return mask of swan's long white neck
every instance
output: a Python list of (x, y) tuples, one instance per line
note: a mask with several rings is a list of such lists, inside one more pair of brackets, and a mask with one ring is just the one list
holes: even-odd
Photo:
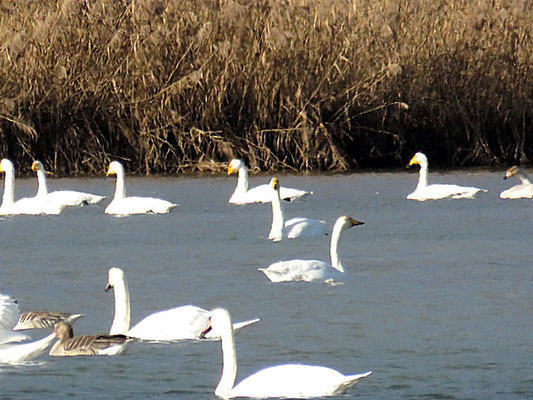
[(428, 183), (428, 165), (426, 161), (421, 161), (420, 163), (419, 180), (417, 185), (416, 190), (419, 190), (424, 188), (427, 187)]
[(113, 284), (115, 303), (115, 316), (110, 331), (110, 335), (119, 334), (125, 334), (130, 328), (131, 316), (130, 301), (128, 285), (125, 276), (122, 280)]
[(46, 351), (47, 349), (52, 343), (56, 338), (55, 333), (52, 333), (47, 336), (39, 340), (33, 342), (20, 344), (15, 344), (11, 345), (8, 349), (4, 350), (1, 358), (5, 362), (19, 362), (30, 361), (34, 359)]
[(14, 201), (14, 185), (15, 177), (13, 168), (8, 168), (10, 169), (5, 169), (4, 184), (4, 191), (3, 196), (2, 207), (8, 207), (13, 205)]
[(48, 193), (47, 184), (46, 174), (43, 168), (37, 170), (38, 186), (37, 198), (38, 197), (46, 197)]
[(248, 189), (249, 184), (248, 181), (248, 174), (247, 169), (244, 165), (238, 168), (238, 177), (237, 186), (235, 192), (244, 193), (246, 193)]
[(276, 189), (272, 189), (272, 197), (271, 201), (272, 209), (272, 222), (271, 229), (269, 235), (269, 239), (277, 241), (282, 240), (283, 236), (284, 219), (280, 196), (279, 187)]
[(237, 364), (235, 344), (233, 329), (231, 319), (229, 322), (224, 328), (221, 333), (221, 338), (223, 358), (223, 369), (221, 378), (214, 394), (223, 398), (228, 398), (231, 391), (234, 385), (237, 373)]
[(126, 197), (125, 178), (125, 174), (123, 168), (120, 168), (116, 173), (117, 178), (116, 179), (116, 188), (114, 198), (115, 200), (119, 199), (123, 199)]
[(332, 267), (336, 269), (341, 272), (345, 272), (338, 254), (338, 246), (343, 228), (343, 223), (336, 223), (334, 226), (330, 242), (330, 260)]

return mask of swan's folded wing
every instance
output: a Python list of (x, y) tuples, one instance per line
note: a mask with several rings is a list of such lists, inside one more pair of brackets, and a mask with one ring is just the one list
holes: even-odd
[(267, 269), (259, 269), (265, 273), (272, 282), (293, 281), (318, 281), (324, 279), (324, 274), (327, 269), (332, 267), (322, 261), (314, 260), (309, 260), (293, 259), (295, 260), (282, 261), (272, 264)]
[(14, 328), (17, 323), (19, 316), (19, 309), (16, 300), (11, 297), (7, 295), (0, 294), (0, 330), (10, 330)]

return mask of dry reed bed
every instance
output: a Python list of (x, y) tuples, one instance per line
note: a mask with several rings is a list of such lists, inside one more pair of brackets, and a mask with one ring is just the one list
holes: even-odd
[(436, 165), (495, 165), (533, 157), (531, 124), (533, 109), (533, 10), (529, 1), (465, 1), (279, 0), (240, 1), (228, 0), (137, 0), (108, 2), (103, 0), (32, 0), (1, 2), (0, 11), (0, 142), (2, 154), (24, 166), (34, 157), (43, 160), (49, 169), (61, 174), (101, 173), (109, 159), (125, 159), (129, 171), (147, 173), (217, 169), (230, 158), (242, 157), (255, 169), (344, 170), (360, 167), (399, 166), (418, 149), (426, 151)]

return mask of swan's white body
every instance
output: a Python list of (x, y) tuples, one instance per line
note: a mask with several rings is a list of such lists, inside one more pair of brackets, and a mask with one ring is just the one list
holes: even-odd
[(285, 235), (288, 239), (303, 237), (314, 237), (327, 235), (327, 227), (325, 221), (300, 217), (284, 221), (284, 216), (281, 201), (279, 180), (273, 177), (270, 183), (272, 200), (271, 199), (272, 211), (272, 223), (270, 232), (268, 238), (274, 241), (281, 241)]
[(319, 397), (337, 395), (344, 393), (356, 384), (358, 380), (370, 375), (372, 371), (359, 374), (346, 376), (328, 367), (296, 364), (287, 364), (266, 368), (246, 378), (234, 386), (237, 373), (237, 364), (235, 344), (230, 314), (224, 309), (216, 309), (211, 312), (210, 323), (206, 330), (216, 329), (221, 332), (223, 359), (223, 369), (220, 381), (215, 391), (216, 395), (222, 398), (244, 397), (253, 398), (300, 398)]
[[(235, 159), (230, 162), (228, 169), (228, 175), (238, 171), (238, 179), (236, 188), (229, 201), (230, 204), (236, 204), (267, 203), (271, 201), (271, 190), (269, 185), (267, 184), (262, 185), (249, 189), (248, 174), (245, 164), (241, 160)], [(292, 188), (282, 187), (280, 191), (281, 199), (285, 201), (292, 201), (313, 193), (306, 191)]]
[(299, 281), (312, 282), (338, 282), (342, 280), (344, 276), (344, 269), (338, 254), (338, 245), (342, 232), (354, 226), (363, 224), (364, 223), (346, 216), (338, 218), (333, 228), (330, 244), (330, 258), (331, 264), (322, 261), (314, 260), (305, 260), (297, 259), (286, 261), (282, 261), (272, 264), (267, 268), (258, 269), (263, 272), (273, 282)]
[(59, 215), (65, 206), (50, 202), (46, 199), (36, 197), (30, 198), (24, 198), (15, 202), (14, 199), (15, 177), (15, 170), (12, 162), (7, 159), (3, 159), (0, 163), (0, 172), (5, 172), (4, 183), (4, 189), (2, 205), (0, 207), (0, 215), (17, 215), (21, 214), (36, 215), (44, 214), (49, 215)]
[(105, 209), (105, 213), (122, 216), (136, 214), (145, 214), (149, 213), (160, 214), (168, 213), (177, 205), (168, 201), (156, 198), (148, 197), (126, 197), (125, 178), (125, 173), (122, 164), (116, 161), (110, 163), (107, 173), (107, 177), (111, 174), (116, 174), (117, 178), (116, 184), (116, 188), (113, 200)]
[(500, 198), (505, 199), (533, 198), (533, 185), (530, 181), (528, 177), (523, 171), (523, 170), (515, 165), (507, 170), (505, 175), (504, 180), (509, 178), (513, 176), (516, 176), (520, 179), (521, 183), (520, 185), (516, 185), (504, 191), (500, 194)]
[(448, 198), (456, 199), (467, 198), (473, 198), (480, 192), (486, 192), (486, 190), (475, 187), (470, 187), (448, 184), (428, 184), (428, 161), (426, 156), (423, 153), (417, 152), (410, 161), (409, 166), (416, 164), (420, 164), (419, 180), (415, 191), (407, 196), (407, 199), (420, 201), (441, 199)]
[(18, 343), (28, 338), (27, 336), (17, 332), (12, 331), (18, 321), (19, 313), (18, 305), (14, 299), (9, 296), (0, 294), (0, 363), (10, 363), (14, 364), (21, 363), (33, 360), (45, 352), (52, 344), (55, 338), (54, 334), (49, 335), (42, 339), (33, 342), (25, 343)]
[[(209, 312), (201, 308), (191, 305), (182, 306), (154, 313), (146, 317), (130, 329), (131, 314), (129, 292), (127, 282), (123, 272), (120, 268), (113, 267), (108, 272), (108, 289), (113, 288), (115, 299), (115, 316), (111, 327), (110, 334), (124, 334), (130, 337), (146, 341), (167, 341), (198, 340), (209, 318)], [(235, 324), (235, 329), (239, 330), (243, 327), (259, 321), (259, 318)], [(214, 331), (205, 338), (213, 340), (221, 338), (218, 332)]]
[(49, 193), (48, 191), (46, 175), (47, 173), (40, 161), (34, 161), (31, 168), (37, 173), (38, 181), (38, 190), (36, 198), (45, 199), (51, 202), (64, 206), (79, 206), (89, 204), (96, 204), (106, 197), (77, 191), (56, 191)]

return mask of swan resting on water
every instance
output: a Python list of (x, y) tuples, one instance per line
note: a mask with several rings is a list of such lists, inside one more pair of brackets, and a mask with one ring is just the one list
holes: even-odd
[(272, 194), (271, 206), (272, 204), (272, 223), (270, 232), (268, 238), (274, 241), (281, 241), (284, 235), (290, 239), (302, 237), (314, 237), (328, 235), (327, 227), (325, 221), (300, 217), (284, 221), (284, 218), (280, 194), (280, 186), (278, 178), (272, 178), (270, 185)]
[(37, 160), (32, 163), (31, 169), (37, 173), (38, 181), (38, 191), (36, 197), (37, 198), (45, 199), (51, 202), (66, 206), (77, 206), (89, 204), (96, 204), (106, 197), (77, 191), (60, 191), (48, 192), (46, 174), (48, 173), (40, 161)]
[(7, 159), (2, 159), (0, 163), (0, 172), (4, 172), (4, 190), (2, 204), (0, 207), (0, 215), (18, 215), (22, 214), (33, 215), (39, 215), (43, 214), (48, 215), (59, 215), (65, 206), (51, 202), (46, 199), (38, 198), (37, 197), (20, 199), (16, 201), (14, 200), (15, 178), (15, 169), (13, 163)]
[[(131, 316), (129, 291), (128, 286), (123, 270), (114, 266), (108, 270), (108, 284), (105, 291), (113, 289), (115, 298), (115, 316), (109, 334), (121, 334), (145, 341), (164, 341), (199, 340), (202, 332), (209, 318), (209, 311), (192, 305), (181, 306), (151, 314), (130, 329)], [(234, 327), (236, 331), (244, 327), (259, 321), (258, 318), (244, 322), (236, 323)], [(205, 339), (217, 340), (221, 337), (218, 331), (214, 331), (207, 335)]]
[(351, 388), (361, 379), (370, 375), (372, 371), (359, 374), (345, 376), (337, 371), (327, 367), (297, 364), (287, 364), (269, 367), (261, 370), (246, 378), (234, 386), (237, 373), (237, 363), (235, 343), (231, 318), (228, 311), (219, 308), (214, 310), (210, 313), (209, 320), (203, 334), (207, 333), (212, 329), (216, 329), (221, 332), (221, 342), (223, 357), (223, 368), (221, 378), (214, 394), (224, 399), (237, 397), (258, 398), (302, 398), (330, 396), (343, 394)]
[(409, 163), (409, 167), (416, 164), (420, 165), (419, 179), (418, 184), (414, 192), (408, 195), (406, 199), (420, 201), (441, 199), (446, 198), (458, 199), (463, 198), (473, 198), (480, 192), (487, 192), (487, 190), (474, 187), (467, 187), (449, 184), (428, 184), (428, 161), (426, 156), (422, 152), (417, 152), (412, 158)]
[(125, 178), (125, 174), (124, 169), (121, 163), (117, 161), (110, 162), (110, 164), (105, 177), (114, 174), (117, 176), (115, 193), (112, 201), (105, 210), (105, 214), (110, 214), (122, 216), (136, 214), (148, 214), (146, 213), (161, 214), (168, 213), (177, 205), (165, 200), (149, 197), (126, 197)]
[[(238, 171), (238, 179), (236, 188), (229, 201), (230, 204), (241, 204), (260, 203), (267, 203), (271, 201), (271, 192), (269, 184), (265, 184), (249, 189), (248, 174), (245, 164), (240, 159), (233, 159), (229, 164), (227, 174), (230, 175)], [(282, 187), (280, 191), (281, 199), (285, 201), (292, 201), (313, 193), (306, 191), (292, 188)]]
[(302, 281), (309, 282), (341, 282), (345, 275), (345, 271), (338, 254), (338, 245), (342, 232), (354, 226), (362, 225), (365, 223), (346, 216), (343, 216), (338, 218), (333, 228), (330, 243), (330, 258), (331, 264), (317, 260), (309, 260), (295, 259), (287, 261), (282, 261), (272, 264), (267, 268), (259, 268), (268, 278), (272, 282)]
[(504, 180), (511, 178), (511, 177), (516, 176), (520, 179), (521, 183), (510, 188), (504, 191), (500, 194), (500, 198), (505, 199), (533, 198), (533, 185), (530, 181), (528, 177), (525, 173), (521, 168), (517, 166), (513, 166), (507, 170), (504, 176)]

